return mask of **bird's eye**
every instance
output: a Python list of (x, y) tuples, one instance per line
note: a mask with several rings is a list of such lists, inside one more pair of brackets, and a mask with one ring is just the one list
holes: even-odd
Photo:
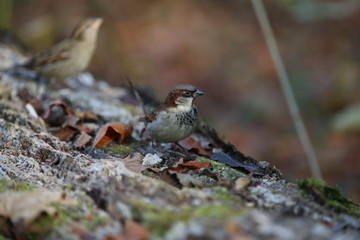
[(192, 92), (187, 90), (186, 89), (183, 93), (183, 95), (187, 97), (191, 97), (192, 96)]

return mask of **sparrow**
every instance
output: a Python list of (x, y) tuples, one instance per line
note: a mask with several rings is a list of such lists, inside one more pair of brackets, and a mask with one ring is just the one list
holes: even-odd
[(164, 143), (177, 142), (189, 136), (195, 129), (198, 117), (197, 109), (193, 102), (195, 98), (204, 94), (204, 92), (191, 85), (178, 85), (171, 89), (163, 103), (150, 112), (145, 115), (145, 120), (146, 128), (144, 132), (145, 137), (147, 137), (160, 143)]
[(39, 75), (50, 79), (53, 78), (60, 78), (60, 79), (76, 75), (83, 71), (88, 66), (94, 51), (96, 44), (99, 27), (102, 23), (102, 18), (89, 18), (79, 23), (74, 29), (71, 35), (67, 38), (30, 59), (20, 66), (27, 69), (34, 70)]

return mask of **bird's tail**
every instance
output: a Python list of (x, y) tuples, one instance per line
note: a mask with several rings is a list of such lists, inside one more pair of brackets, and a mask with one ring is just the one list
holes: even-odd
[(14, 77), (21, 77), (29, 79), (36, 79), (37, 77), (37, 76), (36, 72), (25, 67), (23, 63), (18, 63), (6, 68), (0, 69), (0, 72), (9, 76)]

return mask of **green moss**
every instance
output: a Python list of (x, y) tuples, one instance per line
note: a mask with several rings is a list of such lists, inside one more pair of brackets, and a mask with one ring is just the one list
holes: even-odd
[(349, 199), (342, 195), (338, 187), (328, 187), (323, 181), (314, 179), (301, 179), (297, 181), (298, 191), (300, 195), (304, 195), (312, 197), (316, 201), (321, 204), (329, 208), (333, 209), (337, 212), (343, 212), (354, 215), (360, 218), (360, 207), (356, 205)]
[(8, 180), (4, 179), (0, 179), (0, 192), (9, 191), (9, 190), (18, 191), (26, 191), (33, 190), (34, 188), (34, 187), (26, 183), (18, 181)]
[(231, 167), (218, 161), (210, 160), (211, 165), (213, 166), (217, 166), (227, 168), (231, 168)]
[(61, 186), (63, 190), (68, 190), (69, 191), (74, 189), (74, 185), (63, 185)]
[(114, 144), (107, 146), (103, 148), (102, 149), (106, 152), (119, 153), (117, 154), (126, 153), (130, 153), (134, 151), (131, 145), (132, 144), (125, 144), (127, 145), (121, 144)]
[(159, 207), (153, 205), (149, 205), (146, 209), (142, 209), (143, 213), (142, 214), (142, 219), (147, 227), (153, 235), (157, 236), (161, 236), (170, 228), (173, 223), (177, 222), (186, 221), (188, 220), (190, 216), (190, 212), (188, 210), (184, 210), (172, 211), (168, 209)]
[(231, 180), (229, 181), (234, 181), (240, 177), (247, 177), (247, 174), (238, 169), (233, 168), (227, 165), (220, 162), (211, 160), (205, 157), (200, 157), (200, 156), (195, 159), (198, 161), (210, 161), (211, 167), (209, 168), (213, 171), (212, 172), (216, 174), (220, 180), (224, 180), (226, 181)]
[(75, 206), (71, 206), (55, 205), (56, 208), (58, 212), (57, 220), (59, 224), (62, 223), (60, 224), (75, 222), (81, 223), (83, 225), (88, 229), (92, 229), (98, 226), (105, 224), (110, 221), (110, 219), (107, 215), (103, 216), (96, 215), (92, 213), (93, 209), (91, 209), (95, 206), (87, 206), (87, 208), (84, 212), (84, 207), (82, 203), (79, 203)]
[(230, 216), (233, 216), (240, 213), (240, 211), (239, 210), (235, 210), (228, 206), (223, 204), (208, 204), (210, 205), (205, 205), (195, 209), (193, 212), (193, 216), (208, 218), (213, 218), (217, 219), (221, 221), (226, 219)]
[(176, 209), (168, 209), (163, 207), (157, 206), (151, 203), (140, 203), (138, 202), (135, 210), (138, 216), (137, 218), (145, 224), (153, 236), (163, 236), (169, 229), (174, 223), (181, 222), (186, 222), (194, 218), (212, 219), (216, 221), (222, 222), (223, 220), (240, 213), (240, 210), (223, 204), (208, 204), (201, 206), (196, 207), (188, 206)]
[(220, 162), (211, 160), (208, 158), (201, 156), (197, 156), (196, 159), (196, 161), (202, 161), (200, 162), (208, 161), (210, 162), (212, 166), (218, 166), (227, 168), (231, 168), (230, 167)]
[(219, 186), (216, 186), (212, 188), (211, 189), (215, 196), (217, 200), (219, 200), (227, 203), (228, 204), (232, 202), (234, 203), (239, 202), (241, 201), (241, 197), (230, 192), (227, 188)]
[(214, 173), (222, 180), (227, 180), (225, 181), (231, 180), (229, 181), (234, 181), (240, 177), (246, 177), (247, 175), (243, 172), (239, 170), (235, 169), (224, 164), (220, 163), (216, 161), (211, 161), (211, 168)]

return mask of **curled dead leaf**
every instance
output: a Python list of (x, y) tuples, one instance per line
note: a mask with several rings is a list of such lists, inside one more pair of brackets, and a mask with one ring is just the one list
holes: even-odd
[(100, 147), (106, 145), (106, 144), (116, 140), (119, 140), (120, 144), (124, 142), (131, 134), (132, 130), (133, 129), (131, 125), (120, 122), (110, 122), (101, 127), (97, 133), (94, 141), (93, 146), (90, 152), (96, 147)]
[(130, 155), (124, 159), (120, 159), (120, 161), (124, 162), (125, 167), (129, 170), (138, 173), (140, 173), (146, 169), (148, 168), (142, 165), (144, 157), (139, 153), (134, 153), (136, 154)]
[(243, 178), (242, 177), (238, 178), (235, 182), (234, 189), (238, 191), (245, 188), (247, 186), (248, 186), (251, 181), (249, 178)]
[(122, 233), (121, 234), (113, 235), (107, 235), (102, 239), (105, 240), (148, 240), (149, 238), (149, 233), (147, 229), (143, 224), (136, 222), (132, 220), (127, 220), (124, 225), (124, 229)]
[(89, 230), (84, 226), (79, 223), (73, 222), (71, 225), (71, 229), (74, 234), (74, 235), (78, 237), (78, 239), (93, 239), (93, 238), (89, 232)]
[(210, 165), (210, 161), (196, 161), (194, 160), (183, 163), (183, 158), (179, 158), (181, 159), (173, 166), (168, 169), (170, 170), (183, 173), (193, 170), (199, 170), (203, 168), (208, 168)]
[(178, 142), (179, 145), (185, 149), (189, 151), (192, 151), (199, 155), (205, 156), (206, 157), (210, 157), (211, 155), (212, 154), (201, 146), (201, 145), (194, 137), (190, 136)]
[(70, 141), (73, 137), (77, 131), (77, 130), (72, 127), (67, 126), (65, 127), (60, 129), (52, 132), (52, 136), (53, 135), (57, 137), (62, 141)]
[(47, 109), (45, 111), (43, 115), (41, 116), (45, 119), (47, 119), (48, 118), (52, 107), (57, 106), (61, 106), (63, 108), (65, 115), (72, 115), (72, 110), (63, 102), (59, 100), (58, 100), (51, 102)]
[(101, 120), (101, 117), (95, 113), (91, 111), (84, 111), (80, 112), (77, 112), (76, 114), (82, 121), (89, 122), (97, 122)]
[(76, 138), (75, 142), (73, 144), (76, 148), (80, 148), (84, 146), (89, 142), (90, 142), (91, 138), (91, 136), (86, 133), (87, 132), (81, 131), (79, 135)]
[(149, 234), (147, 229), (144, 225), (131, 220), (127, 220), (129, 221), (126, 221), (125, 226), (124, 239), (130, 239), (145, 240), (149, 239)]

